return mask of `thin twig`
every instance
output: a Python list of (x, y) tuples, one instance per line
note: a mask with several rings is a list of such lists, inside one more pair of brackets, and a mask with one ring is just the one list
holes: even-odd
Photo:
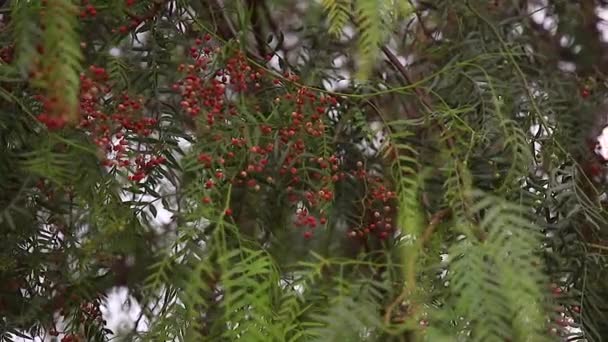
[(400, 294), (400, 295), (388, 305), (384, 316), (384, 322), (386, 325), (390, 325), (391, 321), (392, 314), (395, 307), (401, 303), (402, 303), (405, 298), (406, 294), (405, 287)]
[(420, 26), (424, 33), (428, 38), (433, 39), (432, 34), (433, 36), (433, 32), (427, 28), (420, 14), (419, 9), (415, 8), (416, 7), (416, 5), (410, 0), (409, 1), (410, 5), (416, 9), (414, 9), (414, 13)]
[(435, 230), (438, 225), (446, 218), (451, 214), (451, 208), (445, 208), (433, 214), (421, 238), (421, 242), (422, 246), (426, 245), (430, 239), (431, 236)]
[(266, 47), (262, 25), (258, 6), (259, 2), (256, 0), (248, 0), (247, 3), (251, 12), (250, 19), (249, 17), (252, 28), (252, 32), (257, 46), (257, 51), (260, 56), (265, 56), (266, 52)]
[(587, 246), (601, 250), (606, 251), (608, 251), (608, 246), (604, 245), (597, 244), (593, 243), (586, 243)]
[[(451, 208), (444, 208), (433, 215), (430, 220), (420, 241), (420, 245), (423, 246), (427, 243), (435, 229), (445, 218), (451, 214)], [(408, 294), (414, 290), (409, 286), (405, 286), (402, 290), (398, 297), (397, 297), (387, 306), (386, 311), (384, 315), (384, 320), (385, 324), (390, 325), (391, 321), (392, 314), (396, 306), (400, 305), (405, 299)], [(410, 314), (416, 310), (413, 308), (409, 310)]]
[(222, 0), (216, 0), (216, 3), (222, 14), (224, 20), (227, 26), (233, 37), (238, 37), (238, 34), (228, 14), (225, 9), (224, 1)]
[[(416, 84), (411, 77), (403, 65), (399, 61), (397, 57), (385, 46), (381, 46), (381, 50), (389, 60), (393, 66), (402, 76), (409, 85), (413, 85)], [(432, 108), (432, 102), (428, 93), (424, 90), (414, 86), (414, 91), (424, 106), (430, 111)], [(446, 136), (446, 143), (449, 148), (452, 149), (454, 148), (455, 144), (453, 140), (450, 136)], [(447, 131), (441, 122), (437, 121), (435, 124), (442, 135)]]
[(396, 56), (385, 46), (382, 46), (381, 49), (382, 51), (396, 70), (401, 74), (404, 79), (408, 84), (412, 84), (414, 83), (411, 78), (409, 74), (405, 68), (400, 62)]
[(131, 19), (140, 23), (151, 19), (158, 14), (158, 13), (162, 8), (164, 4), (168, 2), (168, 0), (162, 0), (160, 1), (154, 2), (154, 3), (150, 10), (142, 16), (139, 16), (127, 10), (124, 11), (127, 16), (131, 18)]

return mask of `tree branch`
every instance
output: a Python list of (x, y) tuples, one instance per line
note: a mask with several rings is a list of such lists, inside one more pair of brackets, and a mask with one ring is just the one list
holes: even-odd
[(451, 208), (446, 208), (437, 212), (433, 215), (429, 221), (429, 223), (426, 228), (421, 239), (422, 246), (425, 246), (427, 244), (436, 228), (446, 218), (451, 215)]

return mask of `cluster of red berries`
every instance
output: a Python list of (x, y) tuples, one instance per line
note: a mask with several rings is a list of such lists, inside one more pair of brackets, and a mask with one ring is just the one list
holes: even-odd
[(117, 28), (112, 28), (110, 32), (115, 33), (125, 34), (132, 30), (136, 29), (142, 22), (136, 19), (132, 19), (129, 23), (125, 25), (121, 25)]
[(151, 134), (158, 123), (155, 118), (143, 116), (144, 98), (133, 98), (126, 94), (117, 97), (109, 112), (103, 109), (109, 107), (102, 100), (112, 96), (112, 89), (107, 82), (108, 78), (104, 68), (92, 66), (88, 69), (92, 77), (81, 75), (81, 89), (80, 109), (82, 116), (79, 126), (92, 134), (93, 140), (104, 152), (106, 157), (102, 164), (109, 167), (127, 167), (131, 165), (131, 156), (136, 154), (135, 163), (135, 169), (129, 178), (137, 182), (143, 179), (156, 167), (165, 162), (165, 158), (152, 151), (145, 152), (140, 151), (127, 140), (128, 137), (147, 137)]
[(167, 160), (162, 156), (150, 156), (146, 162), (144, 155), (140, 155), (135, 158), (135, 163), (137, 167), (133, 174), (128, 178), (134, 182), (138, 182), (144, 179), (153, 169), (162, 164)]
[(77, 335), (73, 334), (66, 334), (61, 340), (61, 342), (80, 342), (81, 340)]
[[(570, 334), (570, 328), (574, 326), (576, 321), (580, 316), (582, 311), (579, 305), (559, 305), (554, 308), (555, 315), (552, 326), (550, 328), (550, 332), (553, 334)], [(554, 283), (550, 284), (550, 290), (553, 297), (558, 302), (567, 295), (567, 289)]]
[(95, 321), (99, 323), (104, 323), (100, 307), (101, 304), (99, 299), (96, 298), (91, 301), (82, 303), (80, 306), (80, 309), (86, 321)]
[[(315, 229), (319, 224), (324, 226), (327, 222), (327, 220), (322, 214), (318, 220), (316, 216), (311, 215), (306, 207), (301, 207), (296, 210), (295, 221), (294, 223), (296, 227), (306, 227), (311, 229)], [(311, 235), (307, 236), (306, 231), (304, 237), (311, 237)]]
[[(72, 116), (73, 110), (71, 105), (62, 101), (57, 90), (50, 92), (44, 101), (44, 110), (39, 117), (40, 122), (44, 123), (48, 128), (54, 130), (63, 128)], [(37, 48), (38, 52), (38, 56), (34, 60), (34, 66), (29, 76), (31, 80), (42, 84), (47, 83), (46, 76), (52, 74), (48, 69), (52, 67), (52, 61), (43, 67), (43, 60), (49, 60), (49, 57), (45, 57), (43, 48), (40, 44)], [(130, 21), (128, 24), (120, 26), (116, 29), (111, 29), (115, 33), (119, 32), (123, 34), (137, 28), (141, 23), (152, 18), (156, 15), (158, 10), (162, 8), (162, 4), (158, 3), (153, 6), (148, 13), (146, 13), (141, 16), (128, 12), (127, 15)], [(80, 17), (84, 19), (89, 18), (95, 18), (98, 14), (98, 8), (87, 0), (83, 0), (80, 12)], [(9, 64), (13, 59), (13, 49), (9, 47), (0, 49), (0, 59)], [(134, 0), (125, 0), (125, 6), (128, 8), (133, 6), (138, 1)], [(61, 89), (60, 85), (56, 84), (46, 84), (47, 89)], [(46, 6), (47, 1), (43, 0), (41, 5)], [(84, 42), (80, 45), (87, 46)]]
[[(248, 87), (247, 79), (255, 82), (264, 75), (260, 72), (251, 73), (251, 67), (244, 65), (245, 61), (244, 55), (240, 54), (228, 60), (225, 70), (217, 70), (212, 78), (204, 78), (208, 65), (212, 58), (213, 50), (207, 46), (201, 46), (204, 40), (198, 39), (194, 46), (190, 48), (190, 55), (195, 60), (194, 64), (186, 65), (182, 64), (178, 67), (178, 71), (188, 72), (184, 79), (173, 85), (173, 89), (180, 93), (182, 99), (180, 105), (185, 112), (194, 118), (204, 113), (208, 126), (213, 126), (216, 121), (228, 120), (228, 116), (233, 116), (237, 114), (236, 105), (227, 102), (228, 90), (235, 93), (246, 91)], [(241, 142), (236, 137), (231, 143), (238, 146)], [(206, 36), (204, 41), (209, 41), (210, 37)]]
[(87, 0), (84, 0), (83, 2), (84, 8), (81, 10), (80, 15), (81, 18), (85, 18), (89, 16), (92, 17), (96, 17), (97, 13), (97, 10), (93, 5), (89, 4)]
[[(66, 334), (61, 338), (60, 342), (78, 342), (82, 341), (81, 339), (78, 335), (74, 334)], [(59, 336), (59, 332), (55, 330), (51, 330), (48, 334), (54, 337)]]
[[(228, 182), (236, 186), (242, 186), (256, 192), (280, 188), (284, 189), (289, 203), (294, 212), (293, 225), (304, 228), (304, 238), (311, 238), (316, 227), (328, 223), (323, 211), (334, 199), (334, 184), (348, 178), (365, 182), (370, 190), (366, 204), (371, 218), (367, 224), (348, 233), (352, 236), (363, 238), (373, 231), (381, 239), (387, 238), (394, 229), (391, 216), (393, 212), (392, 205), (395, 195), (381, 179), (368, 173), (359, 161), (355, 170), (345, 170), (341, 158), (333, 154), (318, 155), (319, 151), (324, 149), (324, 138), (328, 126), (326, 113), (338, 104), (337, 98), (292, 84), (298, 81), (298, 76), (290, 73), (277, 77), (269, 74), (263, 69), (250, 66), (243, 52), (238, 52), (224, 60), (219, 56), (210, 35), (195, 40), (188, 51), (191, 62), (179, 65), (178, 70), (185, 75), (173, 85), (173, 90), (180, 95), (180, 105), (183, 111), (200, 123), (199, 131), (204, 132), (200, 144), (205, 149), (198, 154), (198, 161), (203, 169), (203, 204), (214, 203), (214, 197), (223, 195), (215, 189)], [(269, 102), (265, 96), (247, 98), (249, 108), (253, 108), (254, 113), (244, 113), (238, 108), (236, 99), (241, 95), (255, 94), (270, 89), (273, 95)], [(265, 118), (263, 124), (254, 118)], [(232, 210), (224, 215), (231, 216)]]
[(82, 87), (80, 108), (83, 115), (79, 126), (91, 133), (94, 141), (106, 154), (106, 159), (102, 162), (109, 167), (126, 167), (131, 164), (130, 156), (137, 153), (135, 160), (135, 169), (129, 178), (137, 182), (143, 179), (156, 167), (165, 162), (165, 158), (152, 152), (134, 151), (135, 147), (131, 146), (126, 137), (148, 137), (159, 122), (154, 118), (143, 116), (144, 98), (133, 98), (126, 94), (119, 97), (115, 103), (111, 115), (104, 111), (101, 105), (103, 99), (111, 95), (111, 88), (107, 84), (107, 76), (104, 69), (92, 65), (90, 71), (93, 77), (81, 76)]
[[(213, 202), (214, 188), (228, 181), (235, 186), (243, 186), (255, 192), (279, 186), (285, 188), (290, 202), (295, 210), (300, 201), (307, 206), (307, 210), (300, 210), (295, 221), (296, 226), (312, 228), (326, 223), (325, 217), (316, 217), (312, 214), (333, 199), (333, 184), (347, 176), (339, 169), (339, 159), (334, 155), (314, 156), (323, 142), (320, 138), (326, 130), (324, 115), (329, 106), (336, 105), (337, 99), (302, 88), (291, 89), (279, 79), (270, 77), (264, 69), (252, 67), (243, 52), (237, 52), (223, 62), (223, 67), (212, 70), (219, 58), (212, 38), (208, 35), (195, 40), (189, 51), (192, 62), (178, 66), (178, 70), (186, 74), (172, 87), (181, 96), (180, 105), (183, 111), (195, 119), (202, 117), (202, 130), (209, 134), (204, 137), (211, 143), (204, 146), (221, 146), (220, 153), (201, 152), (197, 159), (206, 171), (203, 183), (206, 194), (201, 201), (206, 204)], [(239, 111), (234, 100), (238, 95), (254, 93), (263, 89), (273, 89), (277, 95), (270, 101), (265, 102), (260, 98), (250, 106), (256, 111), (253, 116), (264, 117), (271, 108), (288, 114), (271, 117), (261, 125)], [(297, 75), (288, 73), (283, 76), (286, 81), (297, 81)], [(312, 237), (312, 231), (308, 230), (302, 234), (306, 237)], [(254, 142), (250, 136), (258, 137)]]
[(586, 175), (593, 181), (597, 183), (604, 183), (608, 170), (606, 167), (606, 160), (601, 156), (600, 151), (601, 148), (600, 143), (596, 138), (586, 140), (586, 142), (590, 157), (583, 164), (583, 169)]
[(387, 239), (396, 229), (393, 219), (395, 213), (394, 204), (396, 200), (396, 193), (379, 177), (367, 175), (363, 181), (367, 184), (368, 190), (364, 201), (365, 205), (365, 213), (363, 217), (362, 224), (358, 227), (351, 228), (348, 233), (351, 238), (365, 239), (372, 235), (382, 240)]
[[(103, 328), (107, 323), (103, 318), (100, 307), (102, 302), (97, 298), (91, 299), (93, 300), (82, 302), (79, 306), (78, 314), (75, 319), (80, 323), (84, 323), (90, 326), (95, 326), (98, 328)], [(66, 301), (66, 295), (60, 289), (60, 294), (55, 299), (53, 306), (53, 308), (58, 309), (61, 316), (66, 316), (67, 314), (65, 305)], [(74, 334), (66, 334), (64, 338), (67, 341), (80, 341), (79, 337)], [(68, 297), (71, 302), (78, 302), (81, 300), (77, 295), (73, 294)], [(58, 336), (59, 332), (54, 328), (48, 333), (52, 336)]]
[[(130, 180), (139, 182), (157, 167), (165, 162), (165, 158), (160, 155), (160, 151), (141, 151), (129, 140), (137, 138), (143, 138), (151, 135), (158, 123), (156, 119), (144, 115), (144, 99), (140, 97), (134, 98), (124, 93), (120, 95), (115, 95), (109, 81), (109, 76), (104, 68), (93, 65), (80, 76), (81, 86), (79, 102), (79, 112), (80, 120), (77, 127), (85, 132), (99, 148), (104, 157), (101, 163), (105, 166), (126, 169), (132, 166)], [(42, 110), (37, 119), (46, 125), (49, 130), (62, 128), (65, 124), (65, 119), (47, 114), (56, 104), (43, 96), (36, 97), (42, 103)]]
[[(132, 16), (130, 22), (127, 24), (121, 25), (116, 28), (112, 28), (112, 33), (117, 33), (124, 34), (138, 27), (144, 20), (136, 16)], [(81, 10), (79, 15), (81, 19), (93, 18), (97, 17), (98, 9), (92, 4), (87, 0), (83, 0)], [(134, 6), (137, 0), (125, 0), (125, 6), (128, 8)]]
[(7, 46), (0, 48), (0, 60), (4, 63), (9, 64), (13, 61), (14, 57), (14, 46)]
[(60, 129), (64, 127), (68, 119), (64, 116), (60, 116), (50, 115), (45, 112), (43, 113), (42, 113), (38, 116), (38, 120), (42, 123), (50, 130), (55, 130)]

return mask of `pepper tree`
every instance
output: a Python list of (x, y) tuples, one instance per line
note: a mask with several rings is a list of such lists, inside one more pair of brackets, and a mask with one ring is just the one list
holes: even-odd
[[(560, 340), (601, 341), (608, 333), (606, 273), (607, 229), (603, 130), (607, 120), (604, 103), (607, 48), (602, 36), (601, 1), (479, 0), (324, 0), (315, 2), (288, 0), (190, 1), (183, 0), (13, 0), (0, 4), (0, 291), (1, 339), (44, 337), (67, 341), (143, 340), (152, 341), (529, 341)], [(127, 288), (132, 300), (138, 302), (146, 329), (110, 330), (102, 313), (109, 291), (117, 286)]]

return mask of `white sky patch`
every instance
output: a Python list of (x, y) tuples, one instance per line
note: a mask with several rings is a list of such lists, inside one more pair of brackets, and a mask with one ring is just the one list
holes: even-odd
[(443, 33), (440, 31), (436, 31), (431, 34), (432, 38), (436, 41), (441, 41), (443, 38)]
[(350, 86), (351, 82), (351, 76), (349, 72), (345, 70), (340, 70), (336, 72), (336, 76), (341, 79), (335, 80), (323, 80), (323, 85), (326, 90), (331, 91), (340, 91), (346, 89)]
[(602, 42), (608, 42), (608, 21), (602, 19), (598, 21), (597, 26), (598, 29), (600, 33), (600, 38)]
[(383, 129), (383, 124), (377, 121), (369, 122), (370, 129), (372, 133), (371, 139), (363, 139), (360, 143), (356, 144), (359, 149), (365, 156), (370, 157), (376, 156), (384, 147), (387, 141), (387, 137), (385, 132)]
[(157, 203), (153, 204), (151, 204), (155, 206), (157, 213), (155, 222), (159, 224), (164, 226), (170, 224), (173, 220), (174, 216), (172, 212), (168, 210), (161, 204), (157, 201)]
[(539, 24), (543, 23), (547, 16), (547, 9), (546, 11), (547, 1), (545, 0), (541, 0), (537, 1), (532, 1), (528, 3), (528, 12), (532, 14), (531, 16), (534, 21)]
[(544, 20), (543, 24), (543, 28), (551, 32), (552, 35), (555, 35), (557, 33), (558, 23), (558, 19), (555, 17), (548, 17)]
[[(126, 287), (115, 287), (109, 290), (107, 298), (104, 302), (100, 309), (104, 318), (107, 322), (106, 327), (112, 330), (115, 334), (119, 335), (122, 331), (123, 333), (137, 329), (137, 331), (146, 331), (148, 328), (147, 318), (143, 317), (138, 321), (138, 319), (141, 313), (141, 307), (135, 298), (129, 295), (128, 288)], [(138, 325), (135, 327), (136, 321)]]
[[(406, 67), (412, 64), (413, 63), (415, 58), (413, 54), (406, 56), (399, 55), (395, 49), (389, 46), (387, 46), (387, 47), (392, 54), (395, 55), (400, 65)], [(383, 59), (388, 60), (388, 56)]]
[(571, 46), (574, 42), (574, 37), (573, 37), (569, 35), (563, 35), (560, 39), (560, 44), (562, 47), (566, 47)]
[(135, 39), (132, 40), (133, 43), (133, 47), (139, 48), (144, 47), (144, 44), (149, 34), (148, 31), (142, 31), (144, 32), (140, 32), (135, 35)]
[(178, 30), (182, 32), (186, 32), (187, 31), (187, 27), (185, 23), (181, 22), (178, 22), (177, 24)]
[(600, 38), (602, 42), (608, 42), (608, 6), (599, 6), (595, 8), (595, 13), (599, 19), (597, 24), (597, 28), (600, 33)]
[(305, 49), (301, 49), (300, 53), (297, 57), (297, 65), (299, 65), (303, 66), (307, 63), (309, 59), (309, 55)]
[(346, 56), (342, 55), (339, 56), (333, 59), (332, 63), (334, 67), (339, 68), (343, 67), (346, 64), (347, 60)]
[(600, 19), (608, 21), (608, 7), (606, 7), (598, 6), (596, 9), (596, 13), (597, 15)]
[(192, 147), (192, 143), (184, 138), (178, 137), (177, 139), (178, 147), (185, 152), (188, 152)]
[(595, 153), (602, 157), (604, 160), (608, 160), (608, 127), (605, 127), (597, 138), (598, 144), (595, 150)]
[(342, 35), (340, 37), (340, 41), (343, 42), (347, 42), (351, 40), (355, 35), (355, 31), (354, 27), (350, 25), (346, 25), (343, 29), (342, 31)]
[(122, 52), (121, 51), (118, 47), (113, 47), (109, 49), (109, 54), (113, 57), (117, 57), (121, 56)]
[(517, 24), (516, 23), (511, 31), (511, 35), (512, 34), (516, 36), (521, 36), (524, 32), (524, 26), (518, 23)]
[(284, 52), (282, 51), (277, 51), (268, 62), (267, 65), (270, 68), (277, 71), (282, 71), (281, 67), (280, 66), (279, 60), (284, 58)]
[(286, 33), (284, 34), (283, 47), (288, 50), (294, 48), (298, 43), (300, 41), (297, 35), (293, 33)]
[(576, 66), (574, 63), (570, 62), (563, 61), (559, 61), (558, 64), (558, 68), (563, 71), (568, 72), (573, 72), (576, 70)]

